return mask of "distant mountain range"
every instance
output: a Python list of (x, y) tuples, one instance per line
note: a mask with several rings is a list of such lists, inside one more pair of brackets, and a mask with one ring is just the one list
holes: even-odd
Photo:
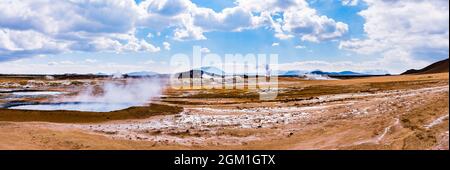
[(402, 73), (402, 75), (415, 74), (425, 74), (440, 73), (449, 72), (449, 60), (447, 57), (447, 59), (440, 61), (439, 61), (428, 66), (424, 68), (419, 70), (413, 69), (407, 70), (406, 72)]
[(351, 71), (334, 72), (325, 72), (318, 70), (310, 72), (311, 74), (324, 75), (329, 75), (329, 76), (333, 75), (337, 75), (341, 76), (346, 75), (344, 76), (355, 75), (366, 75), (364, 74)]
[(386, 71), (380, 70), (371, 70), (363, 72), (346, 71), (336, 72), (327, 72), (319, 70), (311, 71), (293, 70), (289, 70), (291, 71), (280, 71), (279, 70), (278, 75), (283, 76), (300, 76), (308, 74), (320, 75), (329, 76), (363, 76), (382, 75), (386, 75), (390, 74)]
[[(288, 70), (286, 71), (280, 70), (278, 71), (273, 71), (273, 73), (278, 75), (281, 76), (297, 76), (312, 75), (333, 76), (361, 76), (380, 75), (384, 75), (388, 74), (388, 72), (380, 70), (374, 70), (361, 73), (359, 72), (350, 71), (332, 72), (327, 72), (319, 70), (312, 71), (298, 70)], [(178, 75), (180, 74), (189, 75), (194, 77), (198, 77), (205, 74), (211, 76), (215, 76), (230, 75), (230, 73), (227, 73), (220, 69), (216, 67), (201, 67), (201, 68), (190, 70), (185, 72), (177, 73)], [(250, 75), (256, 75), (254, 74), (247, 74)], [(241, 74), (244, 75), (244, 73)]]
[(208, 66), (210, 67), (202, 67), (199, 69), (197, 70), (202, 70), (204, 72), (210, 73), (216, 75), (225, 75), (226, 73), (222, 70), (216, 67)]
[(294, 70), (290, 70), (288, 71), (278, 71), (278, 75), (285, 76), (294, 76), (303, 75), (309, 73), (308, 71)]
[[(377, 75), (383, 75), (388, 74), (386, 71), (378, 70), (363, 72), (363, 73), (351, 71), (331, 72), (327, 72), (319, 70), (312, 71), (298, 70), (287, 70), (285, 71), (281, 70), (276, 71), (272, 71), (272, 74), (275, 74), (279, 76), (303, 76), (307, 75), (336, 76), (354, 76)], [(174, 73), (179, 76), (182, 74), (184, 75), (188, 75), (191, 77), (198, 77), (206, 75), (211, 76), (222, 76), (231, 75), (231, 73), (228, 73), (216, 67), (210, 66), (205, 67), (201, 67), (196, 69), (189, 70), (184, 72)], [(150, 71), (142, 71), (138, 72), (132, 72), (124, 74), (124, 76), (139, 77), (144, 77), (151, 76), (160, 75), (159, 73)], [(98, 73), (95, 75), (110, 75), (112, 74)], [(249, 73), (248, 75), (256, 75), (256, 73)], [(244, 73), (241, 74), (244, 75)]]
[(144, 71), (140, 71), (142, 72), (133, 72), (125, 74), (126, 75), (128, 76), (139, 77), (152, 76), (160, 74), (156, 72)]

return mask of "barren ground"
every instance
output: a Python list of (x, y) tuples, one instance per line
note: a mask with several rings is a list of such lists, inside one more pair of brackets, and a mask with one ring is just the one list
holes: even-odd
[[(255, 91), (214, 89), (208, 90), (181, 90), (167, 89), (163, 97), (153, 103), (159, 107), (143, 107), (133, 111), (110, 113), (100, 113), (92, 120), (92, 113), (59, 111), (27, 111), (0, 109), (0, 149), (443, 149), (448, 150), (449, 126), (448, 122), (449, 108), (449, 86), (448, 73), (439, 74), (364, 78), (344, 80), (303, 80), (296, 78), (279, 78), (278, 99), (270, 101), (260, 101)], [(76, 91), (79, 85), (60, 85), (50, 86), (45, 80), (43, 85), (35, 85), (34, 89), (69, 91)], [(0, 81), (4, 86), (25, 85), (26, 80), (2, 78)], [(16, 87), (2, 87), (10, 90)]]

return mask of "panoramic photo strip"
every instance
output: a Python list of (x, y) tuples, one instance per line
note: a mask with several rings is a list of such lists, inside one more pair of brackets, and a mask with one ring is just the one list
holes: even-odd
[[(223, 163), (279, 165), (283, 155), (271, 154), (271, 150), (449, 150), (449, 0), (193, 0), (0, 0), (0, 150), (161, 150), (177, 152), (168, 162), (174, 165), (195, 164), (199, 167)], [(235, 155), (208, 157), (197, 152), (198, 157), (186, 157), (187, 150), (241, 151), (246, 150), (263, 151), (258, 154)]]

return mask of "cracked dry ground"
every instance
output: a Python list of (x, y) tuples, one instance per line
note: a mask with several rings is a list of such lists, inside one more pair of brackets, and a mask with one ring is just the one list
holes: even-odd
[[(379, 86), (353, 92), (341, 88), (342, 93), (324, 94), (310, 96), (297, 100), (298, 96), (287, 96), (283, 93), (293, 94), (289, 89), (298, 89), (296, 80), (281, 81), (280, 89), (288, 89), (279, 95), (284, 98), (275, 101), (261, 102), (244, 101), (236, 99), (224, 98), (207, 99), (189, 98), (163, 99), (160, 103), (177, 103), (173, 101), (192, 101), (183, 103), (184, 111), (175, 115), (155, 116), (147, 119), (137, 120), (122, 120), (99, 123), (66, 124), (35, 122), (22, 123), (8, 122), (0, 122), (0, 135), (2, 139), (0, 143), (0, 148), (5, 149), (160, 149), (444, 149), (448, 149), (448, 121), (449, 97), (448, 74), (436, 76), (417, 76), (395, 78), (391, 80), (380, 80), (384, 78), (372, 78), (361, 80), (346, 80), (331, 82), (336, 84), (343, 83), (342, 87), (359, 86), (363, 86), (369, 82), (377, 82), (388, 86), (386, 87)], [(323, 82), (315, 82), (304, 87), (317, 87), (322, 88)], [(403, 87), (393, 87), (392, 82)], [(227, 104), (223, 101), (232, 101)]]

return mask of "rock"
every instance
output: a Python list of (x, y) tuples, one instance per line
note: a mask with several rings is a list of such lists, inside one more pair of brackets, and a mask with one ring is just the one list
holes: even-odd
[(295, 134), (292, 132), (291, 131), (288, 135), (288, 137), (290, 137)]

